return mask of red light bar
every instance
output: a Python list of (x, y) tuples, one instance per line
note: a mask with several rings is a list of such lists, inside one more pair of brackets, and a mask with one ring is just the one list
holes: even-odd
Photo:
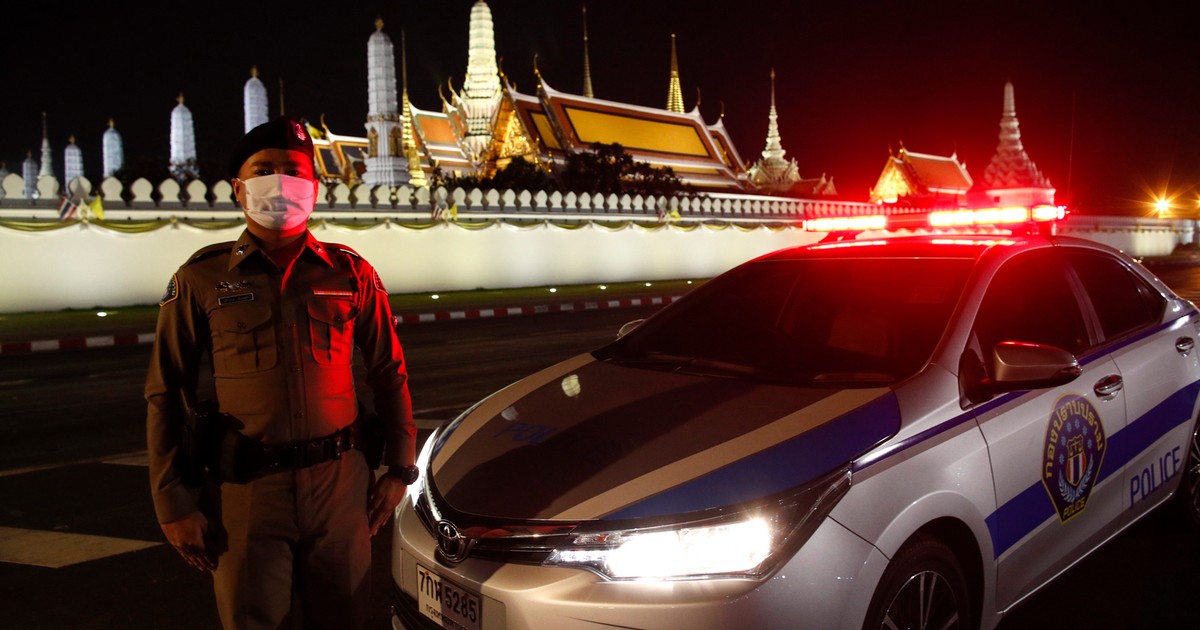
[(928, 222), (931, 227), (953, 227), (987, 225), (1020, 224), (1032, 221), (1041, 222), (1060, 220), (1066, 216), (1062, 206), (1039, 205), (1032, 208), (1018, 207), (949, 210), (930, 212)]
[(865, 215), (863, 216), (837, 217), (828, 217), (804, 220), (803, 224), (806, 231), (823, 232), (840, 232), (849, 231), (882, 230), (887, 228), (887, 215)]

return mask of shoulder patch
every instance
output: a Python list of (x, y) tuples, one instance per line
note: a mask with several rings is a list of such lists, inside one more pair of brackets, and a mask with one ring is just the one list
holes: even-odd
[(174, 300), (178, 297), (178, 287), (177, 274), (173, 274), (160, 300), (159, 306), (161, 307)]

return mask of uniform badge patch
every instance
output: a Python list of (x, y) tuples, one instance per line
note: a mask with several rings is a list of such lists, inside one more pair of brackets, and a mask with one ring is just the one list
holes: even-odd
[(223, 281), (216, 285), (217, 290), (222, 293), (229, 293), (249, 288), (253, 285), (248, 281), (237, 281), (233, 282)]
[(254, 293), (247, 293), (236, 295), (219, 297), (218, 301), (219, 305), (223, 305), (254, 300)]
[(160, 300), (159, 306), (161, 307), (174, 300), (178, 297), (178, 291), (177, 274), (173, 274)]
[(1062, 524), (1083, 511), (1091, 491), (1097, 481), (1107, 445), (1106, 435), (1098, 412), (1091, 402), (1080, 396), (1072, 394), (1061, 397), (1056, 403), (1049, 420), (1044, 445), (1042, 480)]

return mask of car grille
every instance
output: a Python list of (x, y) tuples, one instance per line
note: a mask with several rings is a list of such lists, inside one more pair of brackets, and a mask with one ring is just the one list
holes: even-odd
[[(444, 519), (452, 521), (461, 531), (477, 530), (489, 533), (474, 539), (471, 549), (467, 557), (506, 563), (542, 564), (554, 549), (570, 542), (570, 534), (578, 524), (573, 522), (506, 522), (460, 513), (445, 507), (445, 503), (427, 489), (416, 502), (416, 511), (423, 525), (432, 536), (437, 539), (437, 521), (430, 507), (430, 493), (434, 495), (433, 500), (438, 502), (438, 511)], [(436, 558), (441, 562), (449, 564), (439, 553)], [(521, 532), (511, 535), (497, 534), (497, 532)]]
[(404, 593), (397, 585), (392, 584), (392, 600), (391, 605), (393, 614), (407, 630), (441, 630), (441, 626), (431, 621), (419, 612), (416, 599)]

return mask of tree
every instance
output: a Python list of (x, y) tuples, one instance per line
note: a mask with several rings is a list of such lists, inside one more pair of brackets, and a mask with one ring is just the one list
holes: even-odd
[(442, 186), (449, 188), (467, 188), (528, 190), (532, 191), (543, 190), (550, 191), (557, 188), (555, 181), (546, 171), (521, 157), (515, 157), (503, 168), (498, 170), (491, 177), (482, 177), (471, 175), (454, 175), (446, 176), (439, 167), (435, 169), (431, 178), (431, 186), (435, 188)]
[(568, 155), (566, 165), (560, 176), (563, 190), (604, 194), (632, 194), (673, 196), (692, 192), (690, 187), (684, 184), (670, 167), (654, 167), (644, 162), (635, 161), (619, 143), (606, 144), (594, 143), (590, 151), (578, 151)]

